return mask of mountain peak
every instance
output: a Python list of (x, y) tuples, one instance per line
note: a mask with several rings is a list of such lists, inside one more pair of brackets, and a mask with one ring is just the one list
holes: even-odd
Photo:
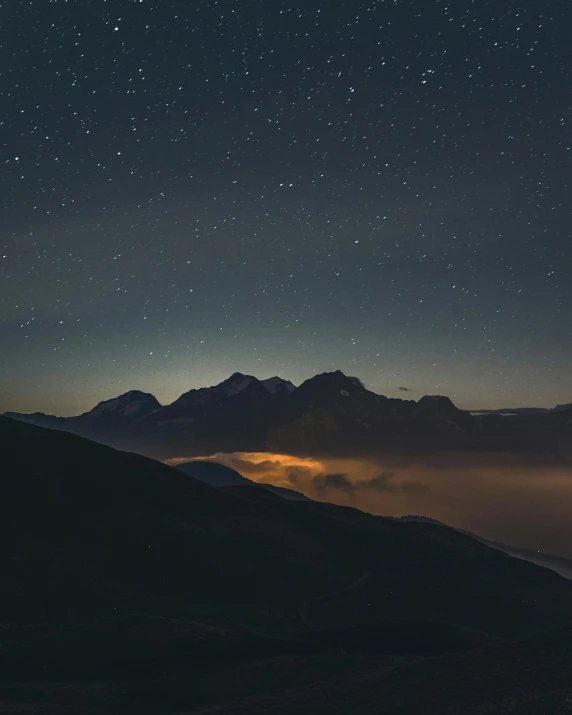
[(162, 407), (155, 397), (151, 393), (147, 393), (137, 390), (131, 390), (114, 398), (102, 401), (95, 406), (92, 410), (82, 416), (83, 418), (98, 417), (104, 414), (112, 414), (124, 417), (131, 416), (142, 416)]
[(135, 401), (144, 400), (149, 400), (156, 401), (156, 398), (151, 393), (147, 393), (139, 390), (130, 390), (118, 396), (116, 399), (120, 400), (123, 402)]
[(333, 372), (327, 372), (319, 374), (305, 381), (301, 387), (308, 389), (321, 391), (336, 392), (347, 395), (365, 392), (366, 390), (359, 378), (345, 375), (340, 369)]
[(255, 377), (250, 375), (246, 375), (242, 373), (237, 371), (232, 374), (225, 382), (232, 381), (240, 380), (246, 378), (252, 380), (257, 380), (257, 378)]
[(277, 376), (261, 380), (261, 383), (266, 389), (270, 394), (285, 393), (290, 393), (295, 389), (295, 385), (291, 382)]
[(235, 372), (227, 379), (215, 386), (216, 392), (222, 392), (227, 395), (230, 396), (239, 394), (247, 388), (254, 384), (259, 383), (259, 381), (256, 377), (249, 375), (245, 375), (239, 372)]

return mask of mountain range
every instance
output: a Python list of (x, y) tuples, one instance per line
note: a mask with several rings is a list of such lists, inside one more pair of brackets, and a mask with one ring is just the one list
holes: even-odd
[(572, 583), (549, 570), (506, 555), (457, 530), (430, 521), (389, 519), (330, 504), (280, 498), (257, 486), (213, 487), (179, 470), (140, 455), (114, 449), (72, 434), (0, 417), (3, 468), (0, 483), (0, 665), (0, 710), (38, 715), (187, 713), (197, 715), (271, 713), (313, 715), (360, 713), (451, 715), (455, 713), (569, 713), (571, 690), (569, 676), (572, 665)]
[(509, 420), (500, 413), (476, 415), (457, 408), (448, 397), (427, 395), (417, 401), (389, 398), (366, 389), (359, 379), (335, 371), (314, 376), (297, 387), (278, 377), (262, 380), (238, 372), (216, 386), (190, 390), (168, 405), (162, 406), (153, 395), (135, 390), (99, 404), (89, 412), (75, 417), (58, 417), (41, 413), (28, 414), (6, 413), (9, 417), (33, 424), (76, 433), (107, 444), (162, 459), (180, 456), (200, 456), (223, 452), (246, 451), (267, 451), (295, 454), (363, 456), (390, 451), (404, 453), (455, 450), (493, 450), (540, 453), (567, 459), (572, 455), (572, 408), (566, 405), (550, 411), (515, 412)]

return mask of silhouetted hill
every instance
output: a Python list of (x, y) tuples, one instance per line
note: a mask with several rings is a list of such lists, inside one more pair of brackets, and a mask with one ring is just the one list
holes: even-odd
[[(299, 492), (291, 489), (279, 487), (269, 484), (254, 482), (246, 478), (234, 469), (213, 461), (205, 460), (195, 460), (178, 464), (176, 468), (184, 473), (214, 487), (239, 488), (249, 487), (255, 489), (261, 489), (272, 493), (285, 499), (297, 501), (310, 501), (310, 499)], [(240, 495), (239, 490), (235, 493)]]
[[(501, 551), (511, 556), (528, 561), (542, 567), (551, 569), (565, 578), (572, 579), (572, 560), (535, 550), (518, 547), (508, 544), (491, 540), (466, 530), (455, 527), (458, 531), (478, 540), (482, 543), (490, 547)], [(408, 515), (400, 517), (389, 517), (402, 521), (432, 523), (438, 525), (445, 526), (443, 523), (429, 517), (414, 515)]]
[(125, 713), (188, 712), (215, 705), (231, 712), (320, 712), (318, 682), (334, 677), (335, 704), (339, 712), (379, 712), (380, 701), (395, 707), (406, 688), (426, 688), (433, 660), (414, 663), (409, 658), (491, 646), (489, 660), (478, 655), (459, 671), (460, 657), (442, 660), (442, 671), (464, 685), (441, 691), (434, 682), (430, 692), (448, 702), (475, 692), (465, 668), (485, 679), (478, 697), (505, 697), (503, 689), (487, 691), (491, 661), (511, 670), (510, 654), (537, 664), (537, 648), (555, 663), (548, 683), (557, 683), (564, 654), (560, 641), (534, 640), (499, 651), (495, 641), (561, 627), (572, 621), (572, 584), (554, 573), (500, 553), (453, 529), (425, 522), (399, 522), (328, 504), (288, 501), (254, 486), (213, 488), (166, 465), (69, 434), (0, 417), (0, 438), (4, 468), (0, 482), (0, 622), (0, 662), (4, 674), (0, 698), (3, 710), (39, 713)]
[(176, 465), (176, 468), (180, 471), (201, 481), (214, 487), (224, 487), (246, 485), (253, 485), (252, 481), (247, 479), (235, 470), (222, 464), (213, 461), (205, 460), (193, 460)]
[(572, 600), (572, 584), (552, 573), (494, 551), (451, 529), (424, 523), (401, 523), (326, 504), (272, 500), (261, 505), (210, 487), (163, 464), (70, 435), (1, 418), (0, 425), (5, 463), (15, 465), (0, 483), (0, 499), (4, 584), (1, 610), (10, 620), (23, 622), (138, 612), (190, 617), (208, 605), (211, 610), (242, 604), (250, 612), (275, 611), (283, 619), (298, 620), (302, 602), (314, 627), (359, 625), (370, 620), (412, 616), (450, 621), (498, 635), (520, 633), (567, 621)]
[(24, 415), (17, 413), (6, 413), (7, 416), (24, 422), (85, 435), (99, 441), (112, 443), (119, 439), (120, 441), (130, 434), (135, 435), (141, 422), (151, 414), (160, 410), (162, 406), (153, 395), (136, 390), (132, 390), (115, 398), (100, 402), (91, 410), (76, 417), (56, 417), (39, 413)]

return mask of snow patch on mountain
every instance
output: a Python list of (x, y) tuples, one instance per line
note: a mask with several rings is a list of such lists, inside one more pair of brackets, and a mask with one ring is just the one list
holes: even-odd
[(254, 383), (258, 382), (256, 378), (252, 376), (243, 375), (239, 373), (235, 373), (232, 377), (222, 383), (218, 386), (223, 388), (222, 391), (228, 396), (232, 396), (238, 394)]
[(126, 417), (132, 417), (139, 416), (142, 412), (147, 414), (161, 408), (160, 404), (153, 395), (135, 390), (133, 390), (117, 397), (100, 402), (93, 410), (80, 416), (83, 421), (100, 418), (108, 415)]
[(258, 380), (256, 377), (239, 373), (234, 373), (231, 377), (221, 383), (214, 388), (219, 394), (221, 393), (227, 396), (232, 396), (237, 395), (253, 385), (261, 386), (270, 394), (275, 395), (280, 393), (291, 392), (295, 389), (294, 385), (288, 381), (276, 376), (263, 380)]
[(292, 392), (296, 387), (289, 381), (283, 379), (277, 376), (261, 380), (261, 383), (270, 394), (276, 394), (279, 392)]

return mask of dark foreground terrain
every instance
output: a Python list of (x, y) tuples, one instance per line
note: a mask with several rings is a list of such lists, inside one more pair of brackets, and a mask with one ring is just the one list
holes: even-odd
[(2, 465), (0, 481), (0, 713), (87, 714), (142, 713), (379, 713), (449, 715), (475, 713), (551, 714), (572, 713), (572, 583), (553, 572), (499, 552), (459, 532), (437, 524), (383, 519), (351, 509), (308, 501), (287, 500), (257, 487), (216, 489), (159, 462), (88, 441), (82, 437), (0, 418)]

